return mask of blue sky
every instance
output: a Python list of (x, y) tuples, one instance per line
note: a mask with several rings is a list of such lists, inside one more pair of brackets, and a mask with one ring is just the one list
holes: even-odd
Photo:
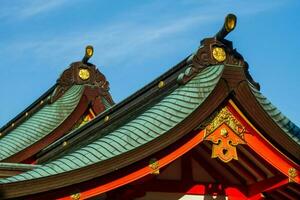
[(299, 104), (300, 94), (300, 65), (298, 60), (300, 55), (300, 13), (300, 0), (264, 0), (243, 1), (229, 0), (143, 0), (112, 1), (96, 0), (0, 0), (0, 60), (1, 77), (0, 82), (1, 91), (0, 106), (0, 127), (24, 109), (55, 83), (61, 72), (72, 62), (81, 60), (86, 45), (92, 44), (96, 52), (90, 61), (98, 66), (110, 82), (111, 92), (115, 101), (119, 102), (182, 60), (188, 55), (196, 50), (201, 39), (212, 36), (219, 30), (227, 13), (235, 13), (238, 18), (237, 28), (228, 37), (237, 49), (249, 63), (251, 73), (254, 79), (260, 83), (263, 94), (286, 115), (299, 126), (300, 122), (300, 108)]

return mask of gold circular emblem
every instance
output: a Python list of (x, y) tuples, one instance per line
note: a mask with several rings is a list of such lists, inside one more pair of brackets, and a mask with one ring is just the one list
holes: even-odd
[(80, 69), (79, 72), (79, 77), (83, 80), (87, 80), (88, 78), (89, 80), (90, 74), (88, 70), (89, 69)]
[(225, 60), (226, 58), (226, 53), (224, 49), (220, 47), (214, 47), (213, 50), (213, 57), (219, 62), (221, 62)]

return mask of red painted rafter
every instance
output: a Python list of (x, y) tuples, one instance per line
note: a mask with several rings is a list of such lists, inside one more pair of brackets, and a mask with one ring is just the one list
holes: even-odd
[(192, 152), (193, 159), (209, 173), (209, 175), (215, 179), (217, 183), (226, 183), (230, 182), (230, 180), (226, 175), (221, 172), (219, 172), (215, 166), (209, 161), (210, 158), (208, 159), (201, 150), (199, 151), (195, 149), (193, 149)]
[[(273, 166), (265, 160), (253, 150), (247, 146), (245, 146), (240, 149), (244, 148), (243, 150), (248, 152), (250, 154), (254, 156), (254, 160), (256, 160), (252, 162), (255, 162), (253, 163), (258, 162), (265, 166), (266, 170), (273, 175), (276, 175), (281, 173)], [(239, 153), (241, 152), (243, 151), (239, 151)], [(245, 153), (245, 157), (247, 157), (246, 155)]]
[(285, 177), (281, 176), (274, 176), (274, 177), (266, 179), (265, 180), (248, 186), (248, 195), (249, 197), (254, 196), (257, 194), (263, 193), (264, 191), (273, 190), (279, 188), (284, 185), (288, 183), (288, 181)]
[(298, 197), (294, 195), (292, 195), (292, 194), (287, 192), (283, 190), (277, 190), (278, 193), (285, 197), (285, 199), (292, 200), (299, 200), (299, 195)]
[(247, 180), (247, 184), (251, 183), (255, 183), (256, 181), (256, 179), (254, 175), (249, 172), (246, 168), (239, 163), (235, 161), (231, 161), (233, 162), (226, 163), (229, 167), (235, 171)]
[(287, 186), (287, 189), (292, 192), (299, 196), (300, 198), (300, 188), (297, 184), (296, 186), (290, 184), (290, 185)]
[(181, 170), (182, 182), (184, 183), (189, 182), (193, 180), (193, 172), (191, 160), (191, 152), (187, 152), (183, 157), (182, 155), (181, 164)]
[(259, 179), (263, 180), (263, 179), (267, 178), (267, 175), (256, 165), (240, 151), (238, 153), (239, 158), (238, 162), (242, 164), (240, 165), (245, 165), (249, 168), (251, 172), (255, 177), (256, 181)]

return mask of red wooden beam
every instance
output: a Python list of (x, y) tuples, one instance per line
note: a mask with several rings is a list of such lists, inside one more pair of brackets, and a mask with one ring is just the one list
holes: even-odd
[(283, 190), (278, 190), (275, 192), (279, 192), (278, 193), (285, 197), (285, 199), (292, 200), (299, 200), (299, 195), (298, 197), (287, 192)]

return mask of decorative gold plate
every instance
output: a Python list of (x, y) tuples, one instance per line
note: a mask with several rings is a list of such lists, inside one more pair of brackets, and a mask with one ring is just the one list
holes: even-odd
[(226, 53), (224, 49), (220, 47), (214, 47), (213, 50), (212, 54), (213, 54), (214, 59), (215, 59), (219, 62), (223, 62), (226, 58)]
[(88, 78), (89, 80), (90, 74), (88, 70), (89, 69), (80, 69), (79, 72), (79, 77), (83, 80), (87, 80)]

